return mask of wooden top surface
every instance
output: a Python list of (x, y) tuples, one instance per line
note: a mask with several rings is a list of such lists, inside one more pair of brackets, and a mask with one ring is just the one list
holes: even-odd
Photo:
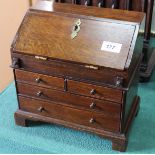
[[(28, 54), (35, 56), (42, 56), (51, 58), (87, 64), (98, 66), (108, 67), (117, 69), (122, 70), (129, 67), (133, 52), (139, 28), (139, 26), (134, 23), (123, 22), (112, 20), (104, 20), (100, 16), (101, 20), (92, 18), (93, 12), (96, 16), (98, 12), (95, 10), (101, 10), (91, 6), (91, 18), (81, 16), (77, 15), (72, 15), (73, 12), (78, 11), (80, 12), (80, 7), (74, 5), (75, 10), (72, 5), (51, 3), (47, 2), (48, 6), (44, 0), (44, 5), (40, 1), (36, 8), (40, 7), (46, 11), (53, 6), (57, 11), (61, 8), (65, 8), (67, 15), (56, 13), (53, 11), (51, 13), (36, 11), (29, 11), (25, 17), (22, 24), (19, 29), (13, 44), (13, 50), (21, 53)], [(106, 50), (101, 48), (104, 42), (118, 43), (116, 44), (122, 45), (118, 53), (118, 51), (113, 52), (105, 51)], [(71, 39), (72, 30), (77, 19), (81, 19), (80, 31), (75, 39)], [(111, 9), (106, 9), (110, 14)], [(87, 12), (84, 6), (84, 12)], [(69, 13), (72, 9), (75, 11)], [(128, 16), (131, 16), (131, 15), (128, 12)], [(139, 16), (136, 17), (139, 18)]]
[(70, 4), (64, 3), (54, 3), (54, 1), (39, 0), (33, 7), (30, 8), (33, 10), (40, 10), (50, 12), (57, 12), (73, 14), (83, 15), (87, 16), (91, 16), (101, 18), (115, 19), (118, 20), (126, 21), (138, 23), (141, 23), (145, 15), (143, 12), (129, 11), (125, 10), (111, 9), (105, 8), (101, 8), (90, 6), (86, 6), (88, 7), (81, 5)]

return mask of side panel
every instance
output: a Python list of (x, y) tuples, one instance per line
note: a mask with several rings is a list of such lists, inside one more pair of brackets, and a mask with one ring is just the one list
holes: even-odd
[(132, 108), (136, 98), (137, 98), (138, 87), (139, 79), (139, 69), (140, 63), (142, 59), (142, 56), (140, 56), (138, 60), (137, 58), (137, 66), (133, 72), (132, 77), (129, 84), (130, 84), (130, 86), (128, 90), (129, 91), (124, 91), (124, 98), (123, 102), (124, 102), (122, 109), (122, 120), (121, 131), (123, 132), (127, 124), (128, 119), (130, 115)]

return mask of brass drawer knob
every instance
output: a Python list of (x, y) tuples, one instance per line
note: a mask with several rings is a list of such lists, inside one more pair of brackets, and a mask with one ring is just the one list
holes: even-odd
[(39, 107), (37, 110), (40, 112), (43, 112), (44, 110), (44, 108), (43, 107)]
[(92, 89), (90, 92), (91, 95), (95, 95), (96, 92), (95, 89)]
[(92, 117), (89, 121), (89, 123), (93, 124), (95, 121)]
[(38, 83), (42, 82), (41, 81), (41, 77), (40, 79), (39, 77), (34, 80)]
[(93, 101), (90, 105), (90, 108), (93, 109), (96, 105)]
[(38, 98), (39, 97), (43, 94), (41, 91), (38, 91), (37, 94)]
[(123, 77), (121, 77), (117, 76), (116, 79), (116, 85), (117, 87), (121, 87), (123, 84)]

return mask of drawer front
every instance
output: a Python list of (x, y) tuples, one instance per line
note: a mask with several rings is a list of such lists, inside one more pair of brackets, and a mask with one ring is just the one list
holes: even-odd
[(60, 78), (49, 76), (44, 75), (30, 72), (19, 70), (15, 70), (15, 72), (16, 80), (21, 82), (25, 82), (27, 83), (36, 85), (45, 87), (50, 88), (55, 88), (53, 89), (57, 88), (56, 89), (64, 90), (64, 79), (62, 78)]
[[(89, 69), (89, 65), (72, 63), (70, 62), (59, 61), (51, 59), (43, 60), (41, 60), (35, 59), (35, 56), (31, 56), (14, 53), (12, 54), (13, 64), (15, 64), (11, 67), (25, 70), (39, 73), (44, 74), (52, 75), (57, 76), (67, 77), (69, 78), (80, 79), (97, 82), (100, 83), (104, 83), (110, 85), (116, 85), (117, 77), (122, 77), (125, 79), (122, 81), (126, 82), (127, 77), (128, 79), (126, 72), (120, 71), (120, 72), (115, 70), (104, 68), (98, 67), (100, 68), (94, 69), (90, 67)], [(14, 61), (14, 60), (18, 62), (17, 63), (15, 62)]]
[(99, 86), (88, 84), (81, 82), (74, 81), (70, 80), (68, 80), (67, 83), (67, 88), (69, 92), (72, 92), (78, 94), (82, 94), (88, 96), (97, 98), (102, 99), (104, 99), (116, 102), (121, 103), (122, 99), (122, 91), (117, 89), (115, 89)]
[(18, 83), (17, 86), (18, 94), (23, 95), (34, 97), (40, 99), (42, 99), (52, 101), (59, 102), (59, 104), (63, 104), (63, 105), (77, 108), (90, 110), (91, 111), (96, 111), (101, 112), (114, 117), (120, 117), (120, 113), (121, 105), (106, 101), (103, 100), (103, 101), (86, 97), (81, 96), (72, 94), (65, 92), (48, 89), (43, 88), (41, 87), (33, 86), (26, 84)]
[(37, 100), (23, 97), (19, 97), (20, 107), (20, 109), (25, 111), (34, 113), (45, 116), (50, 117), (68, 122), (74, 123), (82, 125), (87, 126), (94, 128), (105, 129), (107, 130), (119, 132), (119, 128), (120, 122), (118, 118), (116, 118), (101, 114), (93, 112), (86, 111), (72, 108), (63, 106), (61, 105), (50, 102), (49, 104), (49, 102)]

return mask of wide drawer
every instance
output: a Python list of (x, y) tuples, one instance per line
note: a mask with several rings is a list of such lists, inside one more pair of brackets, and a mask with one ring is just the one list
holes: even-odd
[(43, 74), (34, 73), (20, 70), (15, 70), (15, 72), (16, 80), (21, 82), (25, 82), (27, 83), (36, 85), (50, 88), (64, 90), (64, 79), (62, 78), (55, 77), (43, 75)]
[(121, 106), (122, 105), (111, 102), (102, 100), (92, 99), (94, 98), (85, 97), (68, 93), (66, 92), (49, 89), (46, 89), (41, 87), (33, 86), (26, 84), (21, 83), (17, 83), (17, 90), (19, 95), (24, 95), (41, 99), (58, 102), (59, 104), (63, 104), (63, 105), (77, 108), (84, 109), (88, 110), (101, 112), (107, 115), (110, 115), (116, 117), (120, 117), (120, 114)]
[(78, 124), (95, 128), (103, 129), (111, 131), (119, 132), (120, 123), (120, 119), (116, 117), (111, 117), (103, 114), (92, 112), (81, 110), (63, 106), (58, 104), (56, 104), (53, 102), (49, 102), (23, 97), (19, 96), (20, 109), (25, 111), (35, 113), (44, 116), (51, 117), (57, 119), (64, 120), (64, 121)]
[(102, 99), (104, 99), (116, 102), (121, 103), (122, 99), (122, 91), (117, 89), (99, 86), (85, 83), (71, 80), (68, 80), (67, 83), (67, 89), (69, 92), (73, 92), (74, 93), (88, 96), (97, 98)]

